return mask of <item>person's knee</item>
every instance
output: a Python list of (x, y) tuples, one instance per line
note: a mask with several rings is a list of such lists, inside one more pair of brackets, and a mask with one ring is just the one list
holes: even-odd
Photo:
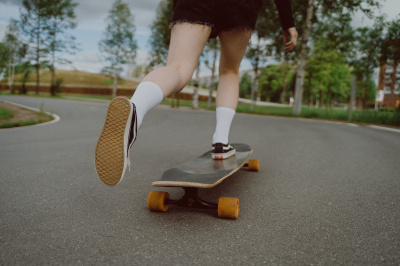
[(179, 83), (181, 84), (182, 88), (187, 85), (190, 81), (192, 77), (193, 73), (191, 67), (180, 64), (171, 64), (170, 67), (173, 67), (177, 74), (179, 78)]

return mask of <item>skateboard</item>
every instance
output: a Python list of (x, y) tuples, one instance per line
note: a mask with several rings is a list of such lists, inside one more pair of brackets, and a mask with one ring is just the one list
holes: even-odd
[(224, 160), (215, 160), (211, 158), (212, 149), (199, 157), (165, 171), (159, 181), (152, 182), (152, 186), (157, 187), (180, 187), (184, 189), (185, 193), (181, 199), (170, 199), (168, 192), (156, 191), (151, 191), (148, 196), (147, 201), (148, 210), (166, 212), (170, 205), (203, 209), (218, 210), (218, 217), (223, 218), (237, 219), (239, 214), (239, 199), (231, 197), (221, 197), (217, 203), (208, 202), (200, 198), (198, 194), (198, 190), (204, 188), (212, 188), (219, 184), (240, 169), (244, 167), (251, 171), (259, 171), (259, 160), (249, 160), (252, 153), (251, 148), (246, 144), (230, 144), (236, 149), (236, 155)]

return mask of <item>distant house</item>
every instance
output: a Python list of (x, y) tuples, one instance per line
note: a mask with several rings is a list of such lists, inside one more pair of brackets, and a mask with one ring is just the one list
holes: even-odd
[[(382, 102), (379, 102), (380, 105), (388, 107), (397, 108), (400, 104), (400, 66), (394, 61), (389, 59), (388, 61), (381, 64), (379, 78), (379, 84), (378, 88), (383, 91), (384, 97)], [(400, 39), (396, 39), (398, 40), (391, 41), (391, 45), (399, 47), (400, 45)]]

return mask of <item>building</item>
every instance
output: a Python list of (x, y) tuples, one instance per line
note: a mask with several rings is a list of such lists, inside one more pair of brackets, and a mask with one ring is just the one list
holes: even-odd
[[(388, 61), (382, 64), (380, 68), (379, 81), (378, 89), (383, 91), (383, 101), (378, 103), (379, 105), (387, 107), (397, 108), (400, 104), (400, 67), (397, 63), (392, 60), (388, 60)], [(400, 39), (390, 42), (399, 47), (400, 45)]]

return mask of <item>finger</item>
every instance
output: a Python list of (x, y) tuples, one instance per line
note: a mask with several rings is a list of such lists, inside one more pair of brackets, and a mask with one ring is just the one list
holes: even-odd
[(289, 51), (295, 48), (296, 46), (296, 44), (295, 43), (291, 41), (291, 42), (286, 43), (285, 46), (285, 50), (288, 51)]
[(285, 42), (285, 46), (296, 46), (297, 44), (296, 40), (292, 40), (286, 43)]
[(285, 43), (285, 47), (293, 47), (297, 45), (292, 41)]
[(287, 46), (286, 48), (291, 50), (295, 48), (296, 47), (293, 43), (293, 45)]

